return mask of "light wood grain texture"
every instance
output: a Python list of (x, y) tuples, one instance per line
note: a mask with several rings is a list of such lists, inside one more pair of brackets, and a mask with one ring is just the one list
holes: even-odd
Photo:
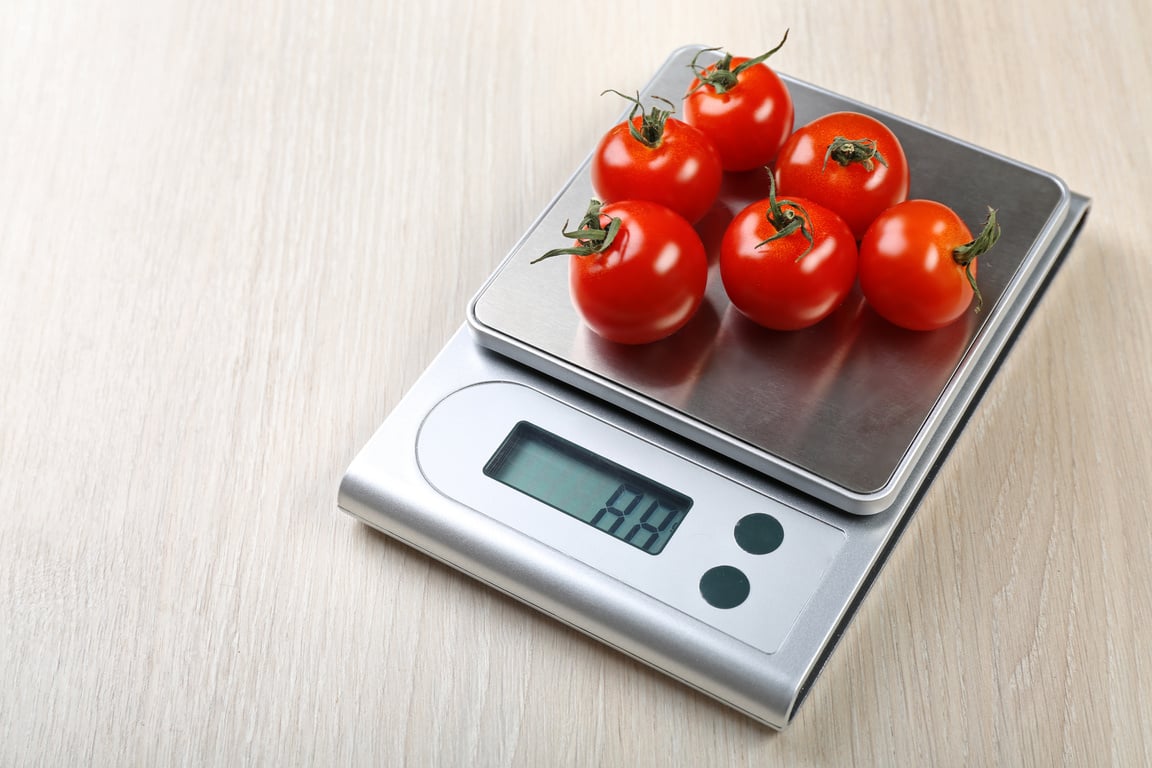
[[(1152, 763), (1152, 303), (1150, 142), (1152, 6), (1143, 0), (928, 3), (899, 0), (869, 11), (849, 2), (775, 4), (733, 0), (711, 12), (684, 0), (646, 6), (513, 0), (498, 3), (295, 0), (249, 2), (17, 0), (0, 3), (0, 766), (31, 765), (1146, 765)], [(1087, 228), (960, 438), (889, 563), (790, 729), (779, 735), (339, 515), (334, 494), (344, 467), (462, 319), (465, 302), (622, 108), (601, 90), (638, 88), (674, 48), (693, 41), (759, 53), (790, 27), (792, 37), (774, 62), (783, 71), (1054, 172), (1095, 201)]]

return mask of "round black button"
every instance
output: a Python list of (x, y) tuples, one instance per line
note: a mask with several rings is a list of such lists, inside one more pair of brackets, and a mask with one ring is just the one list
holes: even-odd
[(750, 583), (746, 575), (737, 568), (730, 566), (717, 566), (707, 571), (700, 580), (700, 591), (705, 600), (714, 607), (725, 609), (733, 608), (741, 604), (748, 596), (750, 592)]
[(734, 533), (738, 545), (747, 552), (758, 555), (767, 554), (777, 549), (782, 543), (784, 536), (783, 528), (779, 521), (771, 515), (763, 513), (756, 513), (745, 516), (737, 523)]

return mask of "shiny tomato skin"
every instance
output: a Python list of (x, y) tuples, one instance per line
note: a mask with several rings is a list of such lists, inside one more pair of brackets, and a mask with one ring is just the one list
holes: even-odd
[(708, 271), (707, 256), (699, 235), (687, 220), (667, 207), (648, 201), (623, 201), (604, 205), (601, 210), (601, 223), (606, 226), (612, 217), (621, 219), (621, 227), (613, 242), (603, 252), (587, 256), (571, 256), (568, 281), (573, 302), (586, 324), (601, 337), (623, 344), (644, 344), (665, 338), (683, 327), (697, 311), (704, 296)]
[(774, 330), (796, 330), (814, 325), (828, 316), (843, 303), (855, 283), (857, 268), (857, 245), (850, 229), (836, 214), (813, 201), (789, 197), (791, 203), (803, 207), (810, 219), (814, 241), (812, 250), (797, 260), (808, 246), (806, 238), (798, 232), (758, 247), (760, 243), (777, 232), (766, 219), (768, 199), (753, 203), (738, 213), (728, 227), (722, 240), (719, 261), (721, 276), (726, 292), (735, 307), (755, 323)]
[[(602, 201), (648, 200), (662, 204), (694, 223), (703, 217), (713, 205), (721, 186), (722, 172), (719, 155), (708, 138), (693, 126), (674, 118), (668, 118), (664, 124), (662, 135), (655, 147), (649, 147), (631, 134), (628, 122), (621, 123), (609, 130), (598, 144), (592, 158), (591, 175), (594, 188)], [(639, 131), (643, 118), (637, 115), (632, 121)]]
[[(772, 162), (794, 127), (794, 107), (790, 93), (780, 77), (764, 62), (739, 73), (736, 85), (724, 93), (717, 93), (707, 84), (693, 90), (684, 98), (683, 108), (685, 120), (703, 132), (712, 142), (719, 153), (725, 171), (740, 171), (763, 167)], [(733, 57), (731, 64), (732, 70), (747, 61), (749, 57)], [(712, 65), (704, 69), (705, 75), (716, 68)], [(698, 79), (693, 82), (693, 88), (699, 83)]]
[[(841, 215), (859, 241), (873, 220), (884, 210), (907, 199), (910, 181), (908, 162), (899, 140), (887, 126), (870, 116), (853, 112), (838, 112), (822, 116), (795, 131), (780, 150), (774, 168), (778, 195), (785, 198), (797, 196), (813, 200)], [(873, 158), (871, 171), (858, 161), (845, 166), (826, 156), (829, 147), (837, 137), (873, 140), (886, 165)]]
[[(935, 201), (917, 199), (901, 203), (882, 213), (869, 228), (860, 244), (859, 280), (864, 297), (877, 313), (894, 324), (910, 330), (932, 330), (949, 325), (961, 316), (971, 304), (974, 294), (963, 267), (953, 259), (953, 250), (973, 240), (971, 232), (964, 222), (951, 208)], [(978, 268), (975, 259), (970, 266), (974, 277)]]

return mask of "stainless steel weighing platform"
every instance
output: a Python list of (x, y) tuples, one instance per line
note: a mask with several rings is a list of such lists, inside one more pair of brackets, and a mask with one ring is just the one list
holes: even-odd
[[(808, 330), (780, 333), (755, 327), (729, 305), (713, 260), (706, 301), (690, 324), (667, 340), (639, 347), (614, 346), (585, 329), (569, 300), (566, 259), (531, 260), (566, 241), (560, 234), (565, 221), (579, 219), (593, 194), (586, 160), (472, 300), (465, 323), (350, 465), (339, 490), (339, 507), (369, 524), (777, 729), (785, 727), (877, 574), (951, 444), (1082, 225), (1090, 202), (1052, 175), (788, 77), (798, 126), (831, 111), (855, 110), (879, 117), (898, 135), (913, 171), (910, 198), (931, 198), (949, 205), (974, 228), (994, 206), (1004, 229), (1000, 240), (978, 267), (985, 308), (940, 331), (917, 333), (893, 327), (873, 313), (856, 291), (834, 315)], [(565, 474), (634, 490), (664, 526), (634, 525), (645, 546), (570, 508), (579, 488), (550, 497)], [(696, 227), (712, 253), (733, 214), (768, 192), (763, 171), (726, 175), (720, 201)], [(688, 65), (699, 46), (675, 51), (641, 94), (677, 100), (692, 82)], [(548, 490), (528, 486), (515, 472), (550, 478)]]

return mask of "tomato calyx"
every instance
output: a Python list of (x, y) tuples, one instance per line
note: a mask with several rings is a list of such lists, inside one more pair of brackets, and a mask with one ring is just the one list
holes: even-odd
[(873, 171), (875, 167), (873, 160), (877, 161), (882, 165), (889, 167), (887, 161), (876, 147), (876, 141), (868, 138), (852, 139), (837, 135), (828, 146), (824, 159), (824, 163), (821, 170), (825, 169), (830, 158), (837, 162), (840, 166), (845, 167), (853, 163), (859, 163), (869, 172)]
[[(626, 120), (631, 136), (642, 144), (650, 148), (658, 147), (663, 136), (666, 121), (675, 111), (675, 105), (669, 100), (659, 96), (651, 97), (668, 105), (671, 109), (663, 109), (653, 105), (645, 113), (638, 91), (635, 97), (629, 96), (613, 89), (607, 89), (600, 94), (613, 93), (635, 104)], [(636, 126), (635, 119), (638, 113), (642, 116), (639, 128)]]
[(774, 176), (769, 170), (769, 206), (764, 217), (777, 232), (754, 246), (758, 249), (770, 243), (790, 236), (798, 232), (807, 240), (808, 246), (794, 261), (798, 262), (812, 250), (814, 245), (810, 216), (802, 206), (790, 200), (777, 200)]
[(710, 69), (698, 63), (698, 59), (701, 54), (723, 50), (718, 47), (703, 49), (695, 55), (689, 65), (698, 80), (689, 92), (690, 94), (705, 86), (711, 87), (714, 93), (723, 94), (729, 91), (737, 84), (739, 74), (748, 69), (764, 62), (781, 48), (787, 40), (789, 30), (786, 30), (783, 37), (776, 47), (759, 56), (746, 61), (732, 69), (733, 55), (726, 52), (723, 58)]
[(533, 264), (558, 255), (590, 256), (601, 253), (611, 246), (622, 225), (622, 218), (611, 217), (606, 227), (602, 226), (601, 217), (602, 201), (592, 199), (584, 216), (575, 230), (568, 231), (569, 221), (565, 222), (562, 232), (563, 237), (575, 239), (577, 245), (564, 248), (552, 249), (532, 261)]
[(977, 258), (990, 250), (1000, 238), (1001, 228), (997, 220), (997, 213), (995, 209), (988, 207), (988, 214), (981, 232), (970, 242), (957, 247), (953, 251), (953, 258), (956, 263), (964, 268), (966, 277), (975, 295), (977, 302), (975, 311), (980, 312), (983, 305), (983, 299), (972, 271), (972, 264)]

